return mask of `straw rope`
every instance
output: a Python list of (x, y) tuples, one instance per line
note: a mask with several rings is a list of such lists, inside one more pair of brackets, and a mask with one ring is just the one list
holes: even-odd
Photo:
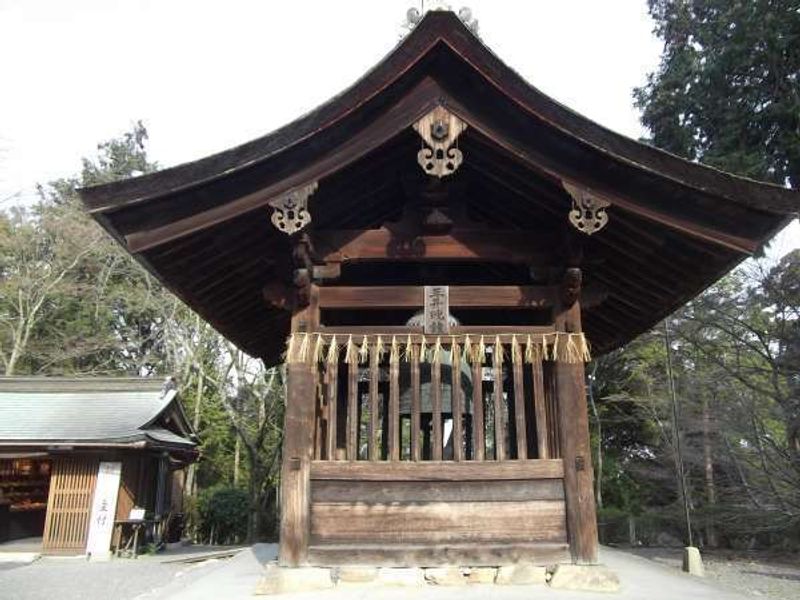
[(486, 365), (487, 350), (491, 348), (494, 359), (499, 365), (510, 358), (512, 364), (552, 361), (571, 363), (589, 362), (591, 358), (590, 344), (583, 333), (558, 332), (538, 334), (497, 334), (487, 339), (482, 334), (477, 340), (469, 335), (451, 335), (429, 339), (421, 334), (408, 334), (404, 341), (395, 335), (383, 334), (348, 334), (346, 343), (340, 344), (335, 334), (298, 332), (288, 336), (284, 358), (287, 363), (335, 363), (339, 361), (340, 351), (344, 349), (344, 362), (348, 364), (364, 364), (368, 362), (371, 351), (375, 351), (380, 361), (388, 351), (390, 361), (442, 362), (444, 351), (459, 352), (465, 363)]

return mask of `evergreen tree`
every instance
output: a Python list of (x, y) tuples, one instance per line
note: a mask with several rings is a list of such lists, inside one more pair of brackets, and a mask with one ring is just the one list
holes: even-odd
[(642, 122), (650, 131), (652, 144), (681, 156), (700, 161), (724, 170), (753, 178), (800, 187), (800, 11), (794, 0), (649, 0), (649, 10), (656, 24), (655, 32), (665, 42), (659, 70), (649, 75), (647, 84), (634, 92), (636, 104), (642, 111)]

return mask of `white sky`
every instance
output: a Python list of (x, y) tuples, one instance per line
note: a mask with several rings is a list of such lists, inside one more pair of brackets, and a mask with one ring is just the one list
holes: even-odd
[[(419, 0), (310, 0), (293, 2), (228, 0), (0, 0), (0, 209), (11, 204), (7, 197), (31, 198), (35, 184), (78, 172), (81, 156), (93, 156), (97, 143), (126, 132), (137, 118), (143, 120), (150, 134), (149, 155), (164, 167), (192, 160), (263, 135), (317, 106), (355, 81), (398, 43), (406, 9), (420, 4)], [(653, 36), (645, 0), (466, 0), (450, 3), (456, 9), (467, 4), (479, 21), (481, 37), (498, 56), (538, 88), (573, 109), (610, 128), (633, 138), (643, 134), (630, 94), (657, 65), (662, 44)], [(776, 243), (783, 251), (800, 246), (800, 226)]]

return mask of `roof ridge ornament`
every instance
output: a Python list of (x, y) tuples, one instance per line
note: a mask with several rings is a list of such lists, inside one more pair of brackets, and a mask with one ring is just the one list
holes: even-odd
[(588, 235), (598, 232), (608, 223), (609, 218), (605, 210), (612, 204), (584, 188), (562, 181), (563, 186), (572, 198), (572, 208), (569, 212), (568, 219), (575, 228)]
[(457, 147), (453, 147), (461, 133), (467, 128), (467, 124), (459, 118), (440, 105), (435, 108), (415, 123), (413, 127), (427, 146), (422, 148), (417, 155), (417, 160), (426, 174), (441, 178), (455, 172), (463, 161), (463, 154)]
[[(412, 7), (406, 11), (406, 18), (402, 25), (405, 30), (412, 30), (419, 24), (426, 13), (433, 11), (440, 11), (455, 12), (450, 3), (440, 0), (434, 0), (431, 7), (426, 8), (424, 0), (420, 1), (420, 8)], [(472, 10), (466, 6), (462, 6), (456, 13), (459, 19), (474, 35), (478, 36), (479, 24), (478, 20), (473, 17)]]
[(291, 235), (302, 229), (311, 222), (311, 216), (307, 206), (308, 199), (317, 189), (319, 183), (315, 181), (304, 186), (292, 189), (281, 196), (267, 203), (274, 209), (271, 218), (272, 223), (279, 231)]

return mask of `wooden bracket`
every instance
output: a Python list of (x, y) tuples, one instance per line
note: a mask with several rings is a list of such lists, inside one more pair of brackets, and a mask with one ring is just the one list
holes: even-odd
[(313, 259), (314, 251), (310, 236), (306, 233), (303, 233), (298, 236), (292, 238), (293, 242), (292, 255), (292, 263), (295, 268), (293, 272), (292, 283), (295, 289), (295, 299), (294, 308), (300, 308), (308, 306), (310, 298), (310, 289), (313, 282), (313, 272), (314, 268)]
[(324, 280), (337, 280), (341, 275), (341, 262), (332, 262), (322, 265), (314, 265), (312, 272), (312, 278), (316, 283)]
[(591, 235), (601, 230), (607, 224), (609, 219), (606, 210), (611, 204), (606, 200), (585, 189), (563, 181), (563, 186), (572, 198), (572, 207), (568, 216), (570, 223), (580, 232)]
[(307, 226), (311, 221), (311, 216), (307, 204), (308, 199), (316, 190), (318, 186), (317, 182), (313, 182), (305, 186), (294, 189), (273, 200), (269, 201), (269, 205), (274, 209), (271, 219), (274, 226), (279, 230), (289, 235), (293, 234)]
[(578, 268), (568, 268), (565, 272), (562, 280), (561, 289), (561, 300), (564, 307), (571, 307), (579, 298), (581, 293), (582, 277), (582, 271)]

